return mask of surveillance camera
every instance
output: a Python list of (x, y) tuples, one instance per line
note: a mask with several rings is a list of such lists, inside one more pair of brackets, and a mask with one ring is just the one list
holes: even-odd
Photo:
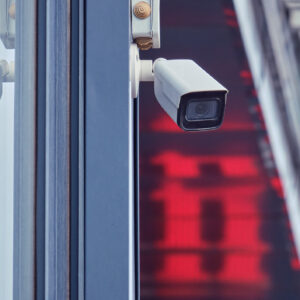
[(157, 59), (154, 63), (150, 60), (140, 60), (137, 46), (132, 44), (130, 50), (130, 76), (131, 92), (132, 98), (137, 98), (139, 91), (139, 83), (146, 81), (154, 81), (154, 89), (156, 98), (162, 107), (175, 122), (181, 128), (186, 131), (197, 131), (215, 129), (221, 126), (223, 120), (228, 90), (214, 79), (192, 60), (175, 60)]
[(179, 127), (186, 131), (197, 131), (213, 129), (219, 128), (223, 120), (227, 94), (227, 89), (220, 84), (192, 60), (173, 60), (159, 59), (155, 61), (153, 70), (154, 76), (154, 84), (155, 96), (162, 107), (177, 124)]

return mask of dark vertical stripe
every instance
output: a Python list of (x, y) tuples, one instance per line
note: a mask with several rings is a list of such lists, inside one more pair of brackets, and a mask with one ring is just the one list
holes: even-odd
[(36, 241), (35, 239), (36, 247), (35, 269), (36, 275), (36, 299), (44, 299), (45, 295), (45, 136), (46, 104), (46, 0), (37, 1), (37, 82), (37, 109), (36, 126), (37, 130), (36, 143), (36, 217)]
[(135, 196), (134, 194), (135, 200), (135, 209), (134, 213), (135, 217), (135, 270), (136, 282), (135, 286), (136, 290), (135, 292), (136, 298), (138, 300), (140, 299), (140, 234), (139, 225), (140, 221), (139, 217), (140, 211), (139, 183), (139, 99), (134, 99), (134, 165), (135, 163), (134, 170), (134, 186)]
[(71, 196), (70, 207), (70, 275), (70, 296), (71, 300), (78, 300), (78, 249), (79, 251), (78, 236), (79, 198), (79, 32), (79, 0), (75, 0), (71, 2), (71, 62), (70, 66), (71, 68), (70, 72), (71, 76), (71, 116), (70, 153), (70, 175), (71, 179), (70, 192)]

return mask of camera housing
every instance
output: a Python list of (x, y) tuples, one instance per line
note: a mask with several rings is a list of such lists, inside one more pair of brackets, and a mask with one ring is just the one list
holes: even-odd
[(192, 60), (175, 60), (157, 59), (154, 64), (153, 73), (154, 71), (154, 89), (156, 98), (162, 107), (180, 128), (186, 131), (198, 131), (216, 129), (221, 126), (223, 120), (228, 90), (218, 82)]
[(228, 90), (212, 77), (192, 60), (183, 59), (177, 60), (168, 60), (161, 58), (157, 59), (154, 63), (150, 60), (140, 60), (138, 48), (136, 44), (131, 44), (130, 51), (130, 74), (131, 98), (137, 98), (139, 94), (139, 88), (140, 82), (154, 81), (154, 89), (156, 98), (162, 107), (175, 122), (181, 128), (186, 131), (199, 131), (215, 129), (221, 126), (223, 120)]

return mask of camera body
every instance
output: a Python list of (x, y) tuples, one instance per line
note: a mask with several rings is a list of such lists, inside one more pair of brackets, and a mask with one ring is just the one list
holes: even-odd
[(153, 70), (154, 76), (154, 89), (156, 98), (162, 107), (180, 128), (186, 131), (198, 131), (216, 129), (221, 126), (223, 120), (228, 90), (206, 72), (192, 60), (175, 60), (157, 59), (154, 64)]

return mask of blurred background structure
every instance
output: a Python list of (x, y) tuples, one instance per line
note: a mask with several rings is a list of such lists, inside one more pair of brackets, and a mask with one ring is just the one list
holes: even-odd
[(236, 299), (297, 300), (300, 296), (300, 266), (297, 254), (300, 236), (299, 183), (300, 118), (299, 49), (299, 1), (238, 0), (234, 3), (230, 0), (197, 1), (193, 0), (163, 0), (161, 16), (162, 26), (162, 49), (141, 54), (146, 59), (165, 57), (170, 59), (184, 57), (193, 59), (230, 90), (224, 124), (219, 131), (200, 133), (183, 133), (164, 112), (155, 100), (151, 84), (144, 85), (141, 92), (140, 117), (141, 213), (141, 292), (143, 300), (178, 299), (192, 300), (205, 299), (213, 300)]
[[(15, 89), (13, 83), (2, 83), (2, 78), (0, 78), (0, 89), (2, 88), (3, 93), (0, 93), (0, 173), (0, 218), (1, 222), (0, 231), (0, 263), (1, 269), (6, 271), (0, 273), (0, 299), (12, 299), (13, 273), (13, 216), (13, 193), (14, 187), (13, 183), (14, 169), (14, 95)], [(0, 42), (0, 60), (14, 61), (15, 53), (15, 49), (6, 49), (1, 39)], [(2, 28), (1, 23), (0, 28), (0, 38)], [(0, 9), (4, 9), (3, 8), (0, 2)], [(0, 24), (2, 20), (0, 13)]]
[(235, 1), (239, 22), (255, 85), (262, 109), (279, 173), (283, 184), (287, 206), (298, 252), (300, 255), (300, 190), (299, 186), (300, 148), (300, 75), (300, 50), (299, 46), (300, 40), (300, 1), (291, 0), (281, 1), (264, 1), (260, 0), (252, 1)]

